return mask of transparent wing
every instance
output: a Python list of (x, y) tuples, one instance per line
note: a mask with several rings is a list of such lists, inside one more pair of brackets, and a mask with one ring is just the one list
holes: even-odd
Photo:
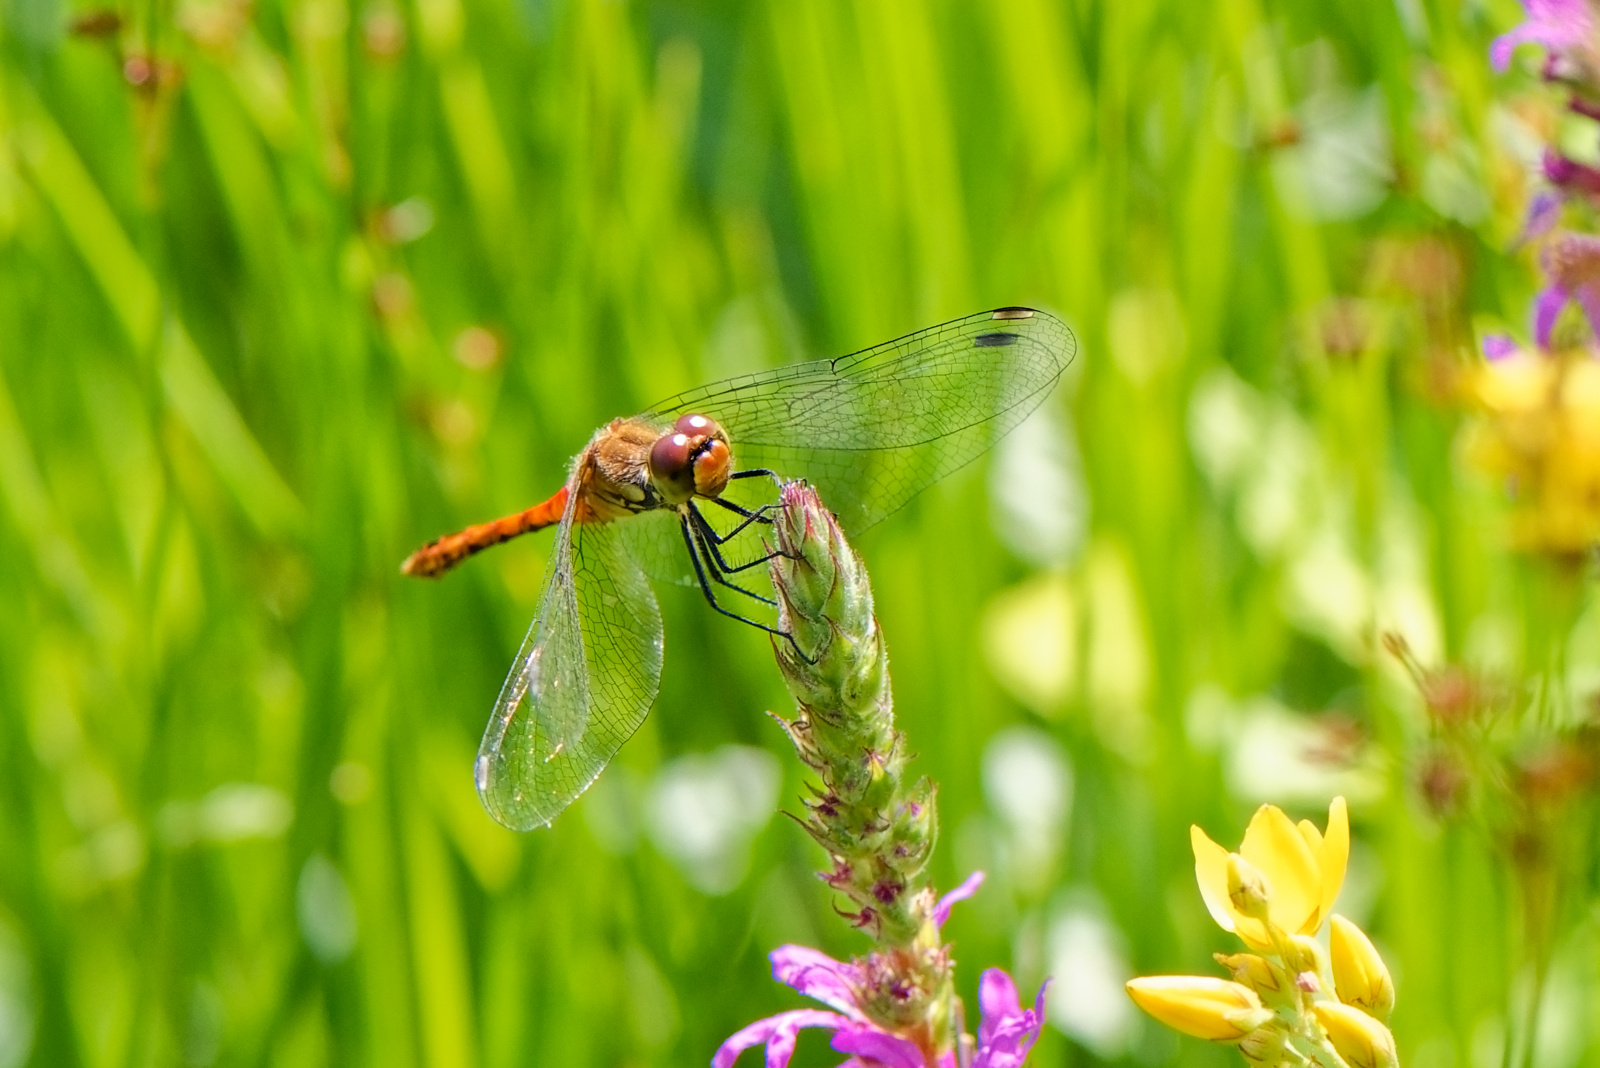
[(658, 690), (662, 659), (662, 626), (655, 597), (621, 533), (628, 523), (579, 524), (572, 521), (579, 493), (573, 492), (556, 539), (556, 548), (547, 567), (539, 610), (504, 685), (480, 745), (475, 771), (477, 786), (485, 807), (498, 822), (518, 831), (549, 824), (589, 786), (645, 718)]
[(724, 426), (739, 469), (768, 468), (787, 478), (804, 478), (815, 485), (849, 531), (863, 530), (903, 506), (912, 496), (976, 458), (1017, 425), (1043, 400), (1075, 355), (1076, 342), (1069, 328), (1053, 315), (1032, 309), (1007, 308), (973, 314), (846, 356), (742, 376), (680, 394), (657, 405), (647, 416), (667, 421), (688, 411), (709, 416)]

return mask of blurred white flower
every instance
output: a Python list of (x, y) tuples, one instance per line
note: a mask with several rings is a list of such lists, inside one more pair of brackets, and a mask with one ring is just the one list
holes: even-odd
[(322, 854), (313, 854), (306, 861), (297, 884), (296, 899), (297, 914), (302, 934), (312, 953), (325, 963), (332, 964), (344, 960), (354, 948), (357, 936), (357, 919), (354, 901), (345, 881), (336, 866)]
[(649, 789), (645, 824), (653, 842), (678, 868), (691, 884), (710, 895), (728, 893), (744, 879), (748, 865), (750, 844), (774, 813), (781, 776), (777, 759), (764, 749), (730, 744), (707, 754), (692, 754), (678, 758), (660, 769)]
[(1047, 1022), (1103, 1059), (1115, 1059), (1125, 1051), (1135, 1020), (1134, 1009), (1123, 988), (1132, 973), (1125, 956), (1122, 935), (1095, 900), (1077, 895), (1053, 908), (1047, 932), (1047, 958), (1052, 981), (1048, 996)]
[(161, 840), (167, 845), (180, 848), (199, 842), (225, 843), (251, 839), (280, 837), (293, 821), (294, 804), (282, 790), (263, 784), (238, 782), (221, 784), (199, 801), (169, 801), (157, 812), (156, 825)]
[(1088, 530), (1089, 501), (1073, 426), (1054, 404), (1041, 405), (997, 445), (990, 475), (990, 496), (993, 512), (992, 526), (1000, 540), (1017, 556), (1036, 566), (1045, 567), (1071, 559), (1081, 550)]
[(0, 922), (0, 1068), (17, 1068), (28, 1061), (35, 1034), (35, 1012), (30, 974), (31, 968), (20, 941), (10, 927)]
[(982, 779), (986, 798), (1009, 832), (1008, 872), (1023, 889), (1047, 885), (1065, 842), (1065, 831), (1072, 801), (1073, 775), (1068, 758), (1054, 738), (1042, 731), (1027, 727), (1012, 727), (997, 733), (986, 746), (982, 759)]

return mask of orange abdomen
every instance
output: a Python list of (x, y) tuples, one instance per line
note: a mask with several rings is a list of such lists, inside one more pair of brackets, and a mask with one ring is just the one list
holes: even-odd
[[(419, 577), (437, 577), (477, 552), (525, 533), (536, 531), (560, 522), (565, 511), (569, 490), (565, 485), (548, 499), (521, 512), (438, 538), (410, 555), (400, 566), (403, 574)], [(583, 522), (585, 509), (580, 506), (578, 520)]]

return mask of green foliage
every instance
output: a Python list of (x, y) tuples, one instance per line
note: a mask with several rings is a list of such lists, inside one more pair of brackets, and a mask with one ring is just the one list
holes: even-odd
[[(620, 4), (611, 0), (200, 0), (121, 7), (115, 27), (89, 7), (6, 0), (0, 22), (0, 1064), (81, 1065), (699, 1065), (740, 1025), (795, 1004), (763, 959), (782, 940), (860, 952), (812, 874), (821, 855), (797, 827), (773, 818), (712, 882), (651, 823), (671, 761), (739, 742), (784, 757), (779, 804), (795, 812), (804, 777), (765, 709), (790, 710), (764, 635), (708, 613), (691, 590), (663, 589), (667, 666), (656, 710), (597, 786), (547, 832), (514, 836), (481, 811), (470, 775), (477, 737), (534, 608), (548, 534), (496, 549), (434, 586), (400, 579), (398, 561), (427, 538), (543, 499), (596, 425), (704, 380), (860, 347), (989, 305), (1040, 304), (1073, 322), (1083, 350), (1042, 423), (855, 543), (870, 568), (913, 766), (939, 783), (941, 887), (985, 866), (992, 880), (948, 927), (970, 1013), (980, 967), (1010, 966), (1027, 992), (1054, 969), (1065, 997), (1093, 1007), (1105, 970), (1192, 972), (1225, 943), (1193, 894), (1188, 824), (1229, 839), (1261, 799), (1316, 813), (1336, 789), (1351, 795), (1357, 843), (1346, 903), (1396, 970), (1401, 1061), (1457, 1065), (1526, 1036), (1530, 980), (1547, 973), (1544, 1065), (1594, 1059), (1600, 1015), (1586, 854), (1561, 873), (1547, 910), (1529, 908), (1493, 818), (1436, 819), (1418, 800), (1413, 765), (1429, 730), (1413, 689), (1376, 637), (1397, 628), (1427, 664), (1467, 660), (1511, 677), (1559, 667), (1543, 716), (1572, 715), (1565, 682), (1600, 664), (1588, 585), (1506, 553), (1498, 490), (1461, 469), (1438, 371), (1471, 358), (1474, 315), (1520, 323), (1531, 276), (1507, 257), (1524, 190), (1492, 123), (1486, 43), (1515, 8), (1425, 4), (1037, 0)], [(1168, 1061), (1180, 1053), (1154, 1026), (1048, 1032), (1032, 1062)], [(1306, 749), (1283, 738), (1349, 742), (1331, 765), (1272, 776)], [(1232, 1052), (1187, 1044), (1186, 1063), (1231, 1063)], [(804, 1041), (797, 1065), (838, 1060)]]

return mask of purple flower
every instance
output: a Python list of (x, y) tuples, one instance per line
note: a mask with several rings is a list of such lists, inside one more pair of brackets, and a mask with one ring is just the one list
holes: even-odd
[(1547, 179), (1563, 193), (1574, 193), (1592, 197), (1600, 195), (1600, 169), (1574, 160), (1547, 149), (1542, 160), (1542, 169)]
[(992, 968), (985, 971), (980, 980), (979, 998), (981, 1017), (978, 1033), (978, 1047), (971, 1068), (1020, 1068), (1042, 1029), (1045, 1016), (1045, 1002), (1048, 980), (1039, 989), (1033, 1009), (1023, 1009), (1020, 1005), (1018, 991), (1010, 976), (1002, 970)]
[(744, 1049), (766, 1043), (766, 1068), (785, 1068), (793, 1053), (799, 1029), (810, 1027), (833, 1029), (832, 1047), (838, 1051), (857, 1055), (886, 1068), (927, 1068), (925, 1059), (917, 1045), (877, 1026), (857, 1007), (857, 992), (864, 986), (865, 976), (861, 965), (836, 961), (817, 950), (795, 945), (784, 945), (770, 953), (774, 977), (803, 994), (840, 1011), (792, 1010), (752, 1023), (727, 1039), (712, 1058), (712, 1068), (730, 1068)]
[[(786, 1068), (794, 1051), (799, 1030), (812, 1027), (833, 1030), (832, 1049), (852, 1055), (840, 1068), (931, 1068), (922, 1050), (914, 1043), (873, 1023), (857, 1004), (867, 981), (867, 968), (858, 962), (839, 962), (810, 947), (784, 945), (770, 953), (774, 978), (838, 1011), (801, 1009), (781, 1013), (746, 1026), (724, 1042), (711, 1061), (713, 1068), (730, 1068), (745, 1049), (765, 1044), (765, 1068)], [(1022, 1010), (1013, 980), (1003, 971), (989, 968), (982, 976), (979, 996), (981, 1015), (977, 1048), (970, 1068), (1019, 1068), (1043, 1025), (1045, 988), (1041, 988), (1034, 1009)], [(939, 927), (947, 921), (952, 904), (972, 896), (983, 882), (983, 873), (976, 872), (937, 902), (932, 916)], [(956, 1068), (954, 1053), (941, 1053), (935, 1068)]]
[(1586, 0), (1522, 0), (1528, 17), (1524, 23), (1495, 39), (1490, 50), (1491, 62), (1497, 70), (1505, 71), (1509, 66), (1513, 51), (1520, 44), (1531, 42), (1542, 45), (1555, 54), (1578, 48), (1589, 40), (1594, 30), (1594, 18)]
[(1543, 236), (1553, 230), (1560, 221), (1564, 197), (1558, 192), (1553, 190), (1544, 190), (1536, 195), (1530, 203), (1523, 227), (1515, 242), (1519, 246)]
[(953, 905), (958, 902), (972, 897), (981, 886), (986, 876), (982, 871), (975, 871), (963, 882), (940, 898), (934, 909), (934, 921), (936, 926), (941, 928), (947, 922)]
[(1485, 357), (1492, 362), (1496, 362), (1512, 355), (1519, 350), (1511, 336), (1495, 334), (1485, 336), (1482, 341), (1482, 349)]
[(1548, 281), (1536, 298), (1534, 309), (1534, 332), (1537, 343), (1542, 347), (1549, 348), (1554, 325), (1560, 313), (1570, 301), (1578, 302), (1595, 333), (1600, 337), (1600, 236), (1573, 233), (1565, 233), (1552, 238), (1543, 251), (1541, 259)]

